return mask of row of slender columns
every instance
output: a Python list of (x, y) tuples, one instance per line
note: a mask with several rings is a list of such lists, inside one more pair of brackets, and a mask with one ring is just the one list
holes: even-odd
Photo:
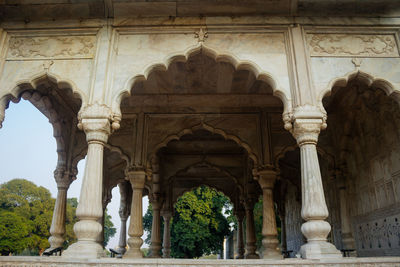
[[(329, 216), (325, 201), (316, 147), (320, 130), (324, 127), (324, 121), (320, 111), (312, 107), (302, 107), (297, 109), (293, 115), (293, 127), (291, 131), (300, 148), (301, 163), (302, 209), (301, 214), (305, 222), (300, 229), (307, 239), (307, 243), (301, 247), (300, 253), (303, 258), (312, 258), (341, 257), (341, 253), (331, 244), (327, 242), (327, 236), (331, 230), (329, 223), (324, 220)], [(111, 131), (110, 118), (110, 110), (97, 104), (89, 107), (80, 115), (80, 127), (85, 131), (88, 144), (88, 150), (85, 169), (77, 213), (79, 220), (73, 227), (79, 241), (72, 245), (62, 254), (67, 257), (99, 258), (102, 254), (102, 246), (95, 241), (102, 231), (102, 226), (98, 221), (103, 215), (102, 203), (103, 167), (103, 149)], [(130, 248), (124, 257), (131, 258), (144, 257), (140, 249), (143, 242), (141, 238), (143, 234), (142, 215), (142, 197), (146, 176), (143, 170), (132, 169), (127, 171), (127, 178), (130, 182), (132, 187), (132, 194), (131, 217), (128, 232), (129, 236), (128, 243)], [(259, 181), (263, 191), (264, 206), (263, 211), (264, 220), (263, 233), (264, 257), (276, 256), (279, 251), (277, 248), (275, 219), (272, 199), (273, 173), (259, 173)], [(246, 218), (246, 258), (257, 258), (255, 242), (253, 210), (255, 200), (250, 198), (245, 202)], [(65, 211), (66, 187), (60, 186), (57, 208)], [(55, 217), (52, 238), (54, 244), (60, 243), (56, 240), (62, 232)], [(155, 212), (159, 221), (160, 215), (159, 210)], [(154, 246), (154, 250), (158, 250), (158, 246)]]

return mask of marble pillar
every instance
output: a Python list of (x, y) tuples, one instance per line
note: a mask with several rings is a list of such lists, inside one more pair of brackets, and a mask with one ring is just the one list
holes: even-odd
[(103, 155), (104, 145), (107, 141), (108, 137), (111, 132), (110, 117), (111, 111), (104, 105), (95, 104), (85, 108), (85, 109), (80, 115), (80, 122), (77, 126), (85, 131), (88, 144), (88, 149), (80, 196), (76, 214), (79, 220), (74, 226), (74, 231), (78, 240), (73, 244), (63, 253), (63, 257), (72, 258), (100, 258), (103, 254), (103, 247), (96, 241), (99, 235), (102, 231), (102, 226), (98, 221), (103, 215), (102, 199), (103, 179)]
[(244, 215), (245, 215), (243, 210), (238, 210), (240, 211), (236, 211), (237, 225), (237, 255), (236, 259), (243, 259), (245, 250), (244, 247), (244, 241), (243, 225)]
[[(341, 229), (342, 245), (343, 249), (355, 250), (356, 249), (355, 245), (355, 241), (353, 236), (351, 226), (348, 205), (347, 201), (346, 188), (345, 183), (343, 179), (339, 178), (338, 185), (339, 192), (340, 206)], [(351, 255), (354, 256), (356, 255)]]
[(65, 226), (66, 213), (67, 199), (67, 191), (71, 183), (75, 179), (75, 175), (72, 175), (62, 167), (58, 167), (54, 172), (54, 176), (57, 184), (58, 191), (53, 213), (52, 222), (50, 230), (51, 237), (49, 238), (50, 248), (45, 251), (49, 251), (59, 247), (62, 247), (64, 242)]
[(142, 237), (143, 233), (142, 210), (142, 198), (146, 175), (144, 170), (138, 170), (135, 169), (127, 171), (127, 179), (130, 181), (132, 189), (132, 194), (131, 213), (129, 226), (128, 233), (129, 237), (128, 240), (129, 250), (125, 253), (124, 258), (143, 258), (143, 253), (140, 249), (143, 243)]
[(262, 242), (263, 246), (263, 259), (283, 259), (279, 246), (278, 233), (276, 223), (276, 218), (274, 206), (273, 195), (273, 189), (277, 175), (275, 171), (271, 168), (272, 169), (265, 169), (258, 171), (256, 177), (262, 189), (263, 193), (263, 215), (262, 234), (263, 238)]
[(256, 200), (255, 198), (247, 198), (244, 203), (246, 214), (246, 251), (245, 258), (248, 259), (259, 259), (259, 255), (256, 252), (257, 247), (256, 246), (256, 240), (255, 229), (254, 216), (253, 211)]
[(164, 223), (163, 236), (163, 247), (162, 251), (163, 255), (163, 258), (170, 258), (171, 249), (170, 230), (170, 222), (172, 217), (172, 213), (169, 211), (167, 212), (163, 212), (162, 216), (163, 216)]
[(152, 228), (151, 235), (150, 256), (152, 258), (161, 258), (161, 221), (160, 210), (162, 202), (161, 201), (158, 197), (153, 197), (153, 201), (151, 202), (153, 210)]
[(325, 200), (316, 146), (320, 130), (326, 128), (325, 119), (323, 114), (317, 107), (311, 106), (296, 107), (293, 117), (293, 128), (291, 131), (297, 142), (300, 148), (301, 166), (302, 211), (301, 212), (302, 217), (306, 222), (302, 224), (301, 231), (307, 239), (307, 243), (302, 246), (300, 250), (300, 254), (302, 258), (312, 259), (331, 258), (338, 258), (343, 256), (333, 244), (327, 242), (327, 237), (331, 229), (330, 224), (325, 220), (328, 216), (328, 211)]
[(125, 181), (127, 182), (119, 183), (118, 185), (120, 193), (120, 203), (119, 214), (121, 222), (120, 234), (118, 246), (117, 251), (123, 255), (126, 251), (126, 225), (127, 219), (130, 213), (131, 199), (131, 193), (130, 186), (129, 182)]

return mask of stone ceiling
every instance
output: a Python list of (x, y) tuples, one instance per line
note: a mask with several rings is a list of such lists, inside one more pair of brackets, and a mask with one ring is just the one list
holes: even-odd
[(221, 16), (269, 15), (284, 16), (375, 16), (394, 17), (400, 15), (400, 1), (396, 0), (317, 0), (205, 0), (82, 0), (78, 1), (74, 0), (0, 0), (0, 21), (15, 20), (23, 20), (27, 21), (42, 20), (79, 19), (102, 18), (118, 18), (144, 16), (169, 16), (174, 17), (197, 16)]

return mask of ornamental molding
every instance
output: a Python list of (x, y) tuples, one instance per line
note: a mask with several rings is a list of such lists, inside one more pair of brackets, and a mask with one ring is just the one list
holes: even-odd
[(307, 33), (307, 41), (311, 56), (332, 57), (336, 56), (345, 57), (399, 57), (399, 52), (394, 34), (349, 34), (327, 33)]
[(96, 36), (72, 36), (36, 37), (25, 37), (15, 36), (10, 38), (7, 56), (7, 60), (11, 60), (50, 59), (86, 59), (93, 58), (95, 53)]

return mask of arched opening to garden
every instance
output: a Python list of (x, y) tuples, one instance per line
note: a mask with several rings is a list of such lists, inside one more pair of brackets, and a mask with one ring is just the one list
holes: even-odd
[(369, 75), (360, 73), (353, 77), (345, 84), (335, 84), (331, 91), (331, 94), (322, 100), (328, 116), (328, 129), (320, 136), (320, 145), (327, 148), (335, 157), (336, 164), (334, 174), (337, 196), (331, 196), (337, 204), (340, 215), (339, 224), (341, 228), (339, 234), (342, 248), (351, 251), (355, 250), (358, 256), (368, 256), (399, 255), (399, 238), (395, 234), (400, 214), (399, 206), (400, 184), (400, 134), (400, 110), (396, 91), (392, 93), (388, 84), (381, 82), (373, 82)]
[[(78, 162), (86, 155), (86, 142), (84, 134), (77, 130), (77, 115), (81, 106), (81, 100), (79, 96), (73, 93), (71, 87), (58, 83), (56, 79), (46, 75), (30, 83), (26, 82), (18, 85), (11, 94), (1, 97), (1, 101), (6, 106), (5, 119), (0, 132), (2, 172), (0, 189), (2, 197), (0, 207), (2, 226), (7, 225), (1, 236), (2, 254), (25, 255), (41, 255), (45, 249), (52, 247), (66, 247), (76, 240), (72, 228), (76, 220), (75, 213), (81, 182), (70, 185), (78, 176)], [(70, 194), (67, 200), (67, 193), (68, 187)]]

